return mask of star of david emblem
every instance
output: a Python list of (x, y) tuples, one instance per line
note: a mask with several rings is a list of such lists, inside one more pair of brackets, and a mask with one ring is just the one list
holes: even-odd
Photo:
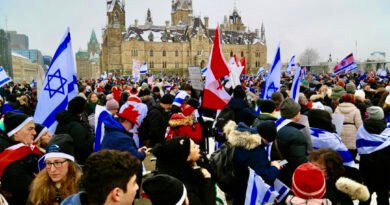
[(276, 88), (274, 82), (271, 82), (271, 83), (268, 88), (267, 91), (267, 99), (270, 99), (272, 94), (273, 93), (278, 91), (279, 89), (277, 86)]
[(48, 77), (48, 81), (44, 89), (45, 90), (49, 91), (49, 97), (51, 98), (57, 93), (64, 95), (65, 93), (64, 85), (66, 85), (67, 81), (67, 79), (61, 76), (61, 72), (59, 68), (55, 73), (51, 75), (50, 74), (46, 77)]

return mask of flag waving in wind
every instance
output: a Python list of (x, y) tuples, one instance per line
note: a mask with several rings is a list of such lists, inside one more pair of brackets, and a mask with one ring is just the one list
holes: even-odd
[(295, 66), (295, 55), (293, 56), (292, 57), (289, 63), (287, 68), (286, 69), (287, 73), (290, 74), (291, 74), (292, 68), (296, 67)]
[(343, 71), (347, 71), (347, 70), (351, 71), (357, 68), (357, 66), (354, 59), (353, 54), (351, 53), (337, 64), (335, 66), (333, 69), (334, 73), (337, 74)]
[(140, 68), (140, 74), (144, 74), (148, 73), (148, 70), (146, 60), (144, 63)]
[(295, 100), (295, 102), (298, 102), (300, 89), (300, 81), (301, 73), (301, 69), (299, 66), (295, 71), (295, 73), (292, 86), (291, 90), (290, 97), (291, 98)]
[(54, 133), (57, 123), (55, 117), (58, 112), (66, 109), (69, 101), (76, 96), (78, 92), (76, 72), (74, 57), (71, 44), (71, 35), (68, 27), (65, 35), (62, 40), (55, 53), (48, 70), (40, 93), (38, 97), (38, 102), (34, 117), (34, 121), (48, 127), (50, 132)]
[(273, 93), (278, 91), (280, 87), (281, 69), (282, 65), (280, 51), (280, 45), (278, 45), (278, 46), (274, 60), (271, 68), (270, 69), (268, 77), (264, 86), (261, 98), (264, 99), (270, 99), (272, 94)]
[(0, 87), (13, 80), (7, 75), (7, 74), (5, 70), (1, 65), (0, 68)]
[(209, 61), (208, 70), (207, 68), (206, 74), (205, 87), (203, 97), (203, 107), (217, 110), (219, 109), (223, 109), (231, 98), (231, 97), (225, 90), (220, 80), (223, 77), (229, 75), (229, 68), (223, 56), (222, 51), (220, 45), (220, 40), (218, 27), (217, 27)]

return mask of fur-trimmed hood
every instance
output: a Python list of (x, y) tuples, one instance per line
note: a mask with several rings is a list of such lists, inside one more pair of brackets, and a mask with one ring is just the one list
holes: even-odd
[(227, 140), (232, 146), (237, 147), (242, 147), (248, 150), (251, 150), (255, 148), (260, 145), (261, 145), (261, 138), (259, 134), (252, 134), (249, 132), (241, 132), (237, 130), (236, 131), (237, 125), (234, 121), (229, 121), (224, 127), (224, 132), (226, 136)]
[(186, 116), (182, 119), (172, 119), (172, 117), (169, 121), (169, 126), (172, 127), (187, 126), (187, 125), (192, 126), (193, 124), (193, 117), (191, 114), (190, 116)]
[(366, 186), (355, 181), (351, 179), (345, 177), (341, 177), (337, 180), (336, 184), (336, 188), (340, 191), (344, 193), (349, 195), (352, 198), (350, 199), (356, 200), (363, 201), (363, 202), (368, 200), (370, 196), (370, 194), (367, 187)]

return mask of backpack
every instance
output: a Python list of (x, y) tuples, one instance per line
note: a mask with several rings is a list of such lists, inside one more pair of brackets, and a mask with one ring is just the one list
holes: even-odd
[(223, 129), (227, 122), (231, 120), (235, 121), (235, 114), (234, 110), (229, 107), (230, 106), (225, 106), (218, 116), (216, 118), (216, 122), (215, 126), (213, 130), (213, 134), (215, 138), (215, 140), (222, 143), (226, 142), (226, 137), (224, 133), (223, 134)]
[(239, 179), (236, 175), (234, 167), (234, 155), (235, 149), (233, 146), (226, 142), (217, 150), (211, 154), (210, 160), (210, 167), (212, 174), (215, 178), (219, 188), (226, 193), (231, 195), (234, 191), (235, 185), (238, 184)]

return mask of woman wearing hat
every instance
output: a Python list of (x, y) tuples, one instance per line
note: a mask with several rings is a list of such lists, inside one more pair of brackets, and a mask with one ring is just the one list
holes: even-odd
[(47, 152), (43, 158), (45, 167), (41, 170), (32, 183), (28, 204), (35, 205), (47, 205), (60, 204), (62, 200), (70, 195), (79, 192), (78, 183), (81, 176), (81, 171), (75, 162), (73, 140), (71, 136), (66, 134), (62, 134), (60, 135), (55, 135), (48, 145)]
[(177, 137), (167, 141), (163, 144), (158, 144), (153, 148), (153, 153), (157, 158), (156, 169), (159, 174), (166, 174), (176, 178), (183, 182), (187, 191), (188, 198), (191, 205), (215, 205), (216, 201), (216, 195), (213, 181), (212, 181), (210, 172), (206, 168), (196, 165), (201, 158), (199, 146), (193, 142), (189, 137)]

